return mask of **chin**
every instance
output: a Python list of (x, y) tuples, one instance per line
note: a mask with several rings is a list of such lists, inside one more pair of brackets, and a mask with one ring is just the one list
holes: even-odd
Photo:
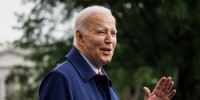
[(101, 64), (106, 64), (112, 61), (112, 57), (102, 57), (101, 62), (103, 63)]
[(111, 62), (111, 59), (107, 60), (104, 61), (105, 64)]

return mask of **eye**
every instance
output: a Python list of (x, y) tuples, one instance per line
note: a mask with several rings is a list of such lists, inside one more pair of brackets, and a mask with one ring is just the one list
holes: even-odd
[(111, 35), (115, 36), (117, 33), (115, 32), (111, 32)]
[(105, 33), (105, 31), (99, 31), (99, 33)]
[(98, 30), (97, 33), (98, 34), (105, 34), (106, 32), (102, 30)]

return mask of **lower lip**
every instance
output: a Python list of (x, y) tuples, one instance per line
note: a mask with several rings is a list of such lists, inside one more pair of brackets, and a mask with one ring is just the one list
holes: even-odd
[(111, 51), (106, 51), (102, 50), (103, 54), (108, 55), (112, 54), (111, 53)]

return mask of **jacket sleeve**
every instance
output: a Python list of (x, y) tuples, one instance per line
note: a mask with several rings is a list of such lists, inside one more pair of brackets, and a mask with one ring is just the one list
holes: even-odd
[(70, 88), (70, 87), (67, 80), (65, 76), (59, 72), (53, 71), (54, 72), (50, 72), (44, 79), (41, 84), (39, 91), (39, 100), (72, 100), (73, 98), (72, 99), (72, 94)]

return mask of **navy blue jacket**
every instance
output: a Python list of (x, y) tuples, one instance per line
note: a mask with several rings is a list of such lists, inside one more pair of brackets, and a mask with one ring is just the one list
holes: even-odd
[(39, 94), (39, 100), (119, 100), (119, 98), (116, 92), (112, 86), (111, 82), (104, 70), (103, 69), (103, 73), (106, 75), (101, 76), (96, 74), (91, 68), (89, 65), (81, 55), (78, 50), (74, 47), (66, 56), (68, 59), (67, 61), (53, 69), (52, 71), (47, 74), (43, 80), (40, 87)]

